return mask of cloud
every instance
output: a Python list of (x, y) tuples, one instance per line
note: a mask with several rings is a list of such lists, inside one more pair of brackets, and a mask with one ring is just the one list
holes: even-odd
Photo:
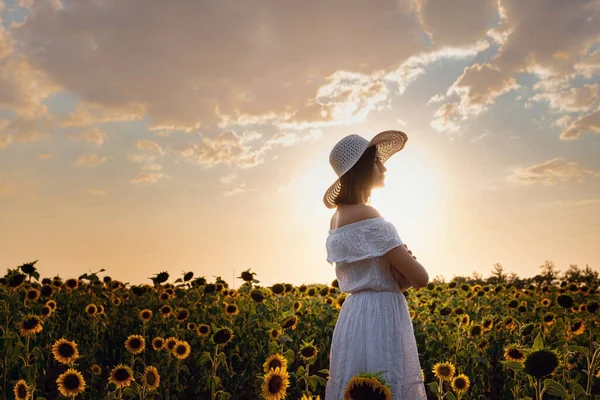
[(89, 126), (95, 123), (100, 123), (122, 121), (134, 121), (143, 118), (145, 112), (145, 108), (141, 104), (131, 103), (124, 104), (117, 108), (83, 101), (78, 103), (75, 110), (64, 117), (60, 121), (60, 125), (64, 127), (79, 126)]
[(134, 163), (150, 163), (154, 162), (157, 158), (157, 154), (140, 153), (142, 154), (134, 153), (128, 153), (126, 157), (128, 160)]
[(40, 160), (43, 160), (53, 158), (54, 156), (54, 154), (46, 153), (41, 153), (36, 157)]
[(147, 140), (138, 140), (134, 143), (134, 147), (139, 150), (147, 151), (152, 152), (159, 154), (164, 154), (164, 151), (162, 147), (157, 143), (153, 141)]
[[(463, 73), (449, 88), (447, 95), (453, 95), (458, 98), (449, 101), (456, 105), (455, 114), (450, 120), (454, 121), (463, 120), (469, 116), (477, 114), (487, 109), (500, 95), (518, 87), (516, 76), (521, 73), (534, 74), (544, 80), (571, 79), (578, 73), (575, 67), (580, 60), (588, 58), (588, 51), (600, 38), (600, 25), (597, 20), (600, 13), (600, 6), (598, 2), (580, 1), (567, 2), (539, 0), (499, 0), (502, 22), (500, 29), (505, 32), (506, 37), (497, 53), (487, 62), (466, 67)], [(578, 110), (585, 101), (578, 101)]]
[(139, 173), (138, 175), (131, 179), (130, 180), (131, 183), (136, 184), (155, 184), (162, 178), (166, 176), (162, 173), (158, 172), (154, 172), (150, 173), (142, 172), (144, 173)]
[(225, 183), (223, 184), (228, 184), (230, 183), (237, 178), (237, 175), (234, 173), (231, 174), (226, 176), (224, 176), (220, 178), (220, 182)]
[(106, 190), (94, 189), (88, 189), (84, 192), (87, 194), (89, 194), (95, 196), (106, 196), (107, 192)]
[(247, 184), (243, 183), (241, 185), (231, 190), (228, 190), (222, 193), (224, 197), (229, 197), (241, 194), (241, 193), (252, 192), (256, 191), (256, 189), (246, 189), (246, 185)]
[(567, 83), (563, 86), (554, 90), (549, 90), (542, 85), (537, 86), (544, 89), (544, 91), (536, 94), (532, 97), (531, 101), (547, 101), (552, 109), (556, 109), (560, 111), (571, 112), (576, 112), (588, 110), (591, 106), (595, 104), (598, 99), (598, 84), (586, 84), (578, 88), (574, 88), (564, 87), (569, 84)]
[(570, 140), (577, 139), (583, 134), (587, 132), (592, 132), (600, 135), (600, 106), (596, 110), (586, 115), (583, 115), (569, 125), (561, 134), (560, 139), (563, 140)]
[(68, 137), (74, 139), (82, 139), (88, 142), (93, 143), (99, 146), (102, 145), (107, 138), (107, 136), (105, 132), (97, 128), (93, 128), (77, 134), (69, 134)]
[(222, 163), (230, 165), (235, 165), (243, 169), (250, 168), (264, 162), (263, 154), (264, 150), (260, 149), (255, 149), (247, 143), (254, 140), (258, 137), (253, 133), (244, 133), (240, 135), (231, 130), (227, 130), (220, 133), (217, 137), (213, 138), (203, 137), (201, 142), (188, 145), (176, 148), (176, 151), (181, 158), (190, 162), (211, 167)]
[(90, 154), (88, 155), (82, 155), (78, 156), (75, 165), (97, 166), (105, 162), (110, 158), (96, 155), (97, 154)]
[(507, 177), (507, 181), (516, 185), (530, 185), (538, 183), (548, 186), (554, 185), (559, 182), (565, 182), (575, 180), (580, 183), (584, 181), (586, 176), (600, 177), (600, 173), (580, 167), (576, 162), (566, 160), (565, 158), (559, 157), (539, 164), (528, 167), (521, 167), (515, 168), (513, 172)]
[(9, 146), (12, 142), (12, 136), (5, 134), (0, 134), (0, 150), (1, 150)]
[[(59, 8), (47, 1), (30, 2), (30, 14), (24, 23), (13, 29), (13, 37), (34, 66), (46, 74), (64, 90), (76, 94), (87, 104), (96, 104), (111, 110), (126, 110), (138, 104), (151, 119), (150, 126), (155, 129), (196, 129), (217, 124), (221, 119), (219, 115), (243, 115), (288, 114), (297, 110), (299, 115), (320, 118), (320, 108), (330, 110), (331, 104), (306, 104), (323, 84), (323, 79), (342, 70), (368, 75), (374, 71), (393, 69), (424, 47), (418, 16), (411, 0), (392, 1), (373, 7), (371, 3), (355, 0), (311, 1), (307, 3), (293, 3), (270, 0), (254, 3), (239, 0), (233, 3), (213, 2), (166, 2), (159, 0), (147, 0), (86, 2), (63, 0)], [(88, 123), (95, 118), (72, 118), (69, 122)], [(367, 94), (381, 90), (376, 86), (365, 88)], [(141, 9), (153, 11), (140, 13)]]
[(160, 171), (163, 169), (162, 165), (158, 164), (147, 164), (143, 166), (144, 171), (145, 170), (154, 171)]
[(417, 0), (420, 19), (424, 29), (428, 33), (433, 44), (437, 46), (448, 46), (459, 47), (469, 45), (486, 35), (490, 25), (497, 12), (497, 0)]

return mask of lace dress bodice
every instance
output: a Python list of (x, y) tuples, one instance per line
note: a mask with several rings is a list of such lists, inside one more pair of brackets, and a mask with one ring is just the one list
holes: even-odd
[(403, 244), (394, 225), (382, 217), (375, 217), (348, 224), (336, 229), (330, 230), (326, 241), (327, 255), (327, 261), (331, 264), (335, 263), (335, 270), (340, 290), (347, 293), (357, 292), (363, 290), (388, 291), (399, 291), (399, 285), (393, 278), (390, 263), (382, 256), (393, 248)]

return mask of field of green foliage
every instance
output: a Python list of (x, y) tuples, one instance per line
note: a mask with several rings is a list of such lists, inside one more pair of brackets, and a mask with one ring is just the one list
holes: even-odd
[[(336, 280), (329, 285), (320, 284), (296, 286), (286, 283), (262, 287), (257, 275), (249, 270), (242, 272), (237, 290), (218, 277), (213, 283), (188, 272), (170, 282), (169, 273), (161, 272), (148, 279), (148, 284), (131, 285), (103, 276), (104, 270), (75, 277), (40, 277), (34, 262), (10, 269), (0, 280), (0, 399), (73, 399), (323, 399), (328, 375), (328, 354), (337, 317), (347, 295), (339, 290)], [(600, 399), (600, 333), (598, 313), (598, 273), (588, 268), (581, 270), (574, 266), (562, 274), (548, 261), (540, 274), (528, 279), (505, 275), (499, 263), (491, 277), (456, 278), (449, 282), (435, 280), (422, 290), (409, 289), (405, 292), (418, 345), (424, 381), (430, 399)], [(391, 399), (389, 389), (377, 370), (351, 379), (346, 392), (347, 399)]]

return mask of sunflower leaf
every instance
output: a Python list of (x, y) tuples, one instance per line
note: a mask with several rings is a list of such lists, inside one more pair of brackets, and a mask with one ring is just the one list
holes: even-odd
[(437, 382), (430, 382), (432, 383), (428, 383), (427, 385), (433, 393), (437, 396), (441, 395), (440, 394), (440, 392), (439, 387)]
[(522, 363), (516, 361), (508, 360), (501, 360), (500, 363), (506, 366), (516, 372), (519, 373), (523, 372), (523, 367)]
[(296, 375), (299, 376), (304, 376), (306, 372), (305, 368), (303, 367), (305, 366), (299, 366), (297, 370), (296, 371)]
[(533, 350), (536, 351), (540, 350), (542, 349), (544, 345), (542, 337), (540, 332), (539, 331), (534, 341)]
[(567, 348), (569, 351), (578, 352), (584, 354), (585, 356), (589, 356), (588, 351), (588, 349), (582, 346), (581, 346), (569, 345), (571, 346), (567, 346)]
[(451, 392), (447, 392), (444, 397), (444, 399), (452, 400), (456, 400), (456, 399), (455, 395)]
[(551, 379), (545, 379), (543, 383), (544, 383), (544, 390), (549, 394), (555, 396), (559, 396), (563, 399), (569, 399), (569, 395), (566, 389), (559, 383)]

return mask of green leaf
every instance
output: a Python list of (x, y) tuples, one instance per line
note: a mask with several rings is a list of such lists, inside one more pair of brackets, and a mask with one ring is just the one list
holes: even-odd
[(452, 400), (456, 400), (456, 399), (455, 395), (451, 392), (447, 392), (444, 397), (444, 399)]
[(539, 331), (534, 341), (533, 348), (534, 351), (540, 350), (542, 349), (544, 345), (542, 337), (540, 332)]
[(519, 362), (511, 360), (501, 360), (500, 363), (506, 366), (512, 370), (518, 373), (520, 373), (524, 371), (523, 365)]
[(308, 382), (312, 392), (316, 391), (317, 385), (317, 383), (316, 376), (313, 375), (308, 378)]
[(270, 341), (269, 346), (269, 354), (273, 354), (278, 352), (278, 346), (277, 342), (273, 341)]
[(208, 351), (204, 351), (201, 356), (200, 358), (200, 362), (203, 363), (207, 363), (212, 361), (211, 355)]
[(582, 346), (581, 346), (569, 345), (571, 346), (567, 346), (567, 348), (569, 351), (582, 353), (583, 354), (587, 356), (589, 356), (589, 350), (586, 348)]
[(555, 396), (559, 396), (563, 399), (569, 399), (569, 395), (566, 389), (559, 383), (551, 379), (546, 379), (543, 381), (544, 385), (544, 390), (549, 394)]
[(299, 376), (304, 376), (306, 372), (305, 368), (303, 367), (305, 366), (299, 366), (297, 370), (296, 371), (296, 375)]
[(290, 365), (294, 362), (295, 354), (293, 350), (292, 349), (288, 349), (284, 354), (284, 356), (286, 359), (288, 363), (288, 365)]
[(428, 383), (427, 385), (433, 393), (437, 396), (441, 395), (440, 394), (440, 392), (439, 387), (437, 382), (430, 382), (432, 383)]

